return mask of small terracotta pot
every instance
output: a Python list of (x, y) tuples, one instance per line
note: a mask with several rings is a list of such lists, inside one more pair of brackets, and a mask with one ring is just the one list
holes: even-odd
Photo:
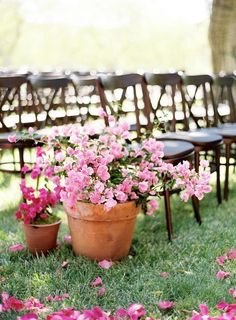
[(57, 238), (59, 227), (61, 222), (60, 220), (52, 224), (39, 225), (27, 224), (23, 224), (25, 236), (26, 243), (29, 250), (32, 254), (45, 254), (54, 249), (57, 247)]
[(65, 208), (68, 216), (68, 222), (72, 239), (72, 246), (76, 255), (82, 255), (94, 260), (100, 261), (104, 259), (111, 260), (119, 260), (128, 254), (131, 244), (137, 215), (140, 210), (140, 206), (136, 206), (135, 201), (130, 201), (122, 204), (118, 204), (109, 211), (106, 212), (103, 205), (98, 205), (82, 202), (78, 202), (74, 208)]

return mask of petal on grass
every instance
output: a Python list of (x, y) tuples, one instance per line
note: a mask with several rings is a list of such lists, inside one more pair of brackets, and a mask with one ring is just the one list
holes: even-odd
[(216, 275), (216, 278), (220, 280), (222, 280), (228, 278), (230, 276), (230, 272), (226, 272), (221, 270), (219, 270)]
[(99, 289), (97, 294), (99, 295), (97, 296), (103, 296), (105, 294), (106, 290), (104, 286)]
[(15, 252), (24, 250), (25, 248), (25, 246), (23, 244), (19, 243), (18, 244), (12, 245), (9, 247), (9, 251), (11, 252)]
[(89, 284), (94, 287), (99, 286), (103, 284), (102, 281), (103, 280), (99, 277), (98, 277)]
[(159, 309), (166, 310), (173, 308), (174, 304), (174, 302), (170, 301), (159, 301), (158, 305)]
[(104, 260), (100, 261), (98, 264), (100, 267), (104, 269), (108, 269), (112, 267), (113, 263), (112, 261)]
[(63, 237), (65, 243), (70, 244), (71, 244), (72, 241), (71, 236), (72, 235), (67, 234), (69, 235), (65, 235), (64, 238)]
[(69, 263), (68, 261), (63, 261), (61, 265), (62, 268), (68, 268), (66, 267), (70, 264)]
[(160, 275), (162, 278), (167, 278), (169, 275), (169, 273), (167, 272), (161, 272)]
[(16, 318), (18, 319), (16, 320), (38, 320), (38, 315), (34, 313), (28, 313), (30, 314), (26, 314)]

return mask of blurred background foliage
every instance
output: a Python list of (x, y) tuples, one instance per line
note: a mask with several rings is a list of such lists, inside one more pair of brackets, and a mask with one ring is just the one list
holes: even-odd
[(46, 69), (58, 67), (85, 70), (97, 69), (102, 70), (119, 70), (123, 71), (140, 70), (156, 70), (161, 72), (173, 69), (191, 72), (212, 72), (211, 59), (211, 52), (208, 37), (208, 32), (212, 2), (207, 0), (102, 0), (0, 0), (0, 67), (7, 67), (14, 68), (22, 66), (26, 66), (31, 69)]

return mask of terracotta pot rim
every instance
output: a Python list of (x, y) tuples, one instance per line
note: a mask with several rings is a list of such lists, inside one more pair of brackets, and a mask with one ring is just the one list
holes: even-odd
[[(80, 203), (82, 203), (95, 206), (104, 206), (104, 204), (95, 204), (91, 202), (87, 201), (78, 200), (77, 202)], [(119, 202), (114, 206), (116, 206), (123, 205), (129, 203), (136, 203), (136, 200), (129, 200), (131, 201)], [(141, 205), (139, 204), (135, 206), (139, 207)]]
[(26, 224), (22, 222), (22, 225), (28, 227), (26, 226), (39, 227), (41, 228), (45, 227), (52, 226), (59, 224), (61, 224), (62, 220), (61, 219), (53, 223), (49, 224)]

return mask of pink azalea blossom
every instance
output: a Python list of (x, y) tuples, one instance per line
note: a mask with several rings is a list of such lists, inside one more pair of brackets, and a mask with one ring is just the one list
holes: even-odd
[(90, 283), (92, 287), (93, 286), (94, 287), (102, 285), (103, 283), (102, 284), (102, 279), (99, 277), (98, 277)]
[(8, 136), (8, 141), (11, 143), (16, 143), (17, 142), (17, 138), (15, 134)]
[(30, 168), (26, 165), (24, 165), (21, 170), (21, 172), (25, 174), (26, 173), (30, 171)]
[(174, 304), (174, 302), (168, 301), (159, 301), (158, 306), (160, 309), (165, 310), (173, 308)]
[(29, 127), (28, 129), (28, 133), (31, 134), (33, 134), (35, 131), (33, 127)]
[(221, 270), (217, 272), (216, 276), (217, 280), (218, 278), (219, 280), (228, 278), (230, 276), (230, 272), (226, 272)]
[(204, 159), (200, 160), (200, 165), (204, 168), (205, 168), (209, 166), (209, 162), (210, 161)]
[(107, 114), (102, 107), (98, 109), (98, 115), (101, 117), (106, 117), (107, 115)]
[(15, 252), (24, 250), (25, 248), (25, 246), (23, 244), (19, 243), (18, 244), (12, 245), (9, 247), (9, 251), (11, 252)]
[(98, 264), (100, 267), (104, 269), (108, 269), (112, 267), (113, 263), (112, 261), (104, 260), (100, 261)]

